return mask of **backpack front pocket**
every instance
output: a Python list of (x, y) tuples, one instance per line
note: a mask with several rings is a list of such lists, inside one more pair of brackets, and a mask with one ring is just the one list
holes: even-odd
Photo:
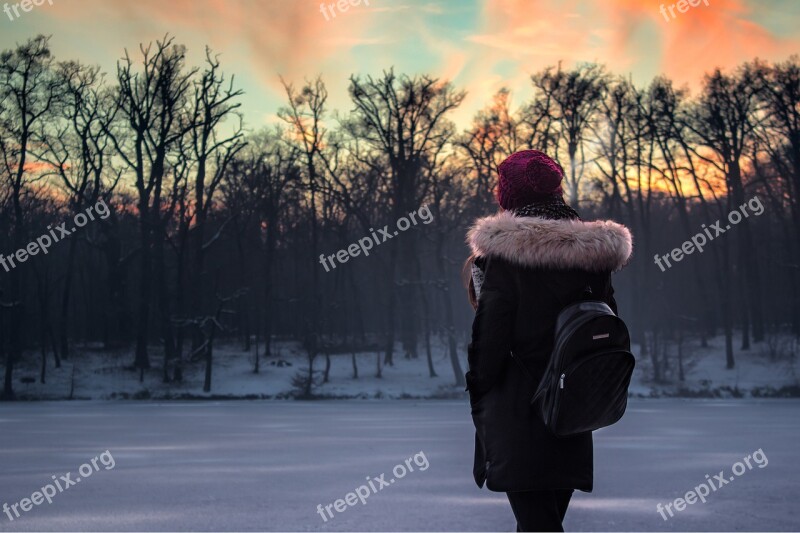
[(634, 357), (628, 350), (610, 350), (589, 356), (573, 363), (560, 374), (556, 387), (553, 407), (548, 425), (556, 436), (567, 436), (598, 429), (612, 424), (619, 420), (624, 413), (627, 403), (627, 392), (635, 362)]

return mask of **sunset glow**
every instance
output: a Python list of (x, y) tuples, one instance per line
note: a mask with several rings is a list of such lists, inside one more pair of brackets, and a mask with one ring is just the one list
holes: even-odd
[(668, 21), (659, 13), (660, 2), (632, 0), (593, 2), (546, 0), (472, 0), (444, 2), (372, 0), (326, 20), (316, 0), (283, 2), (206, 0), (165, 2), (152, 0), (132, 2), (88, 0), (79, 4), (61, 1), (43, 5), (2, 26), (2, 42), (6, 47), (38, 33), (53, 34), (53, 48), (60, 59), (75, 58), (101, 65), (109, 73), (125, 47), (134, 51), (141, 42), (151, 42), (169, 33), (188, 47), (191, 60), (201, 62), (206, 43), (222, 56), (223, 66), (245, 90), (244, 109), (248, 124), (257, 126), (278, 121), (276, 113), (284, 97), (279, 75), (294, 83), (321, 73), (329, 88), (332, 108), (348, 111), (347, 78), (352, 74), (377, 74), (393, 65), (398, 73), (426, 73), (450, 80), (468, 92), (467, 99), (453, 117), (462, 127), (502, 87), (510, 88), (514, 107), (530, 95), (530, 74), (550, 65), (594, 61), (606, 64), (611, 72), (629, 76), (638, 84), (646, 84), (657, 74), (665, 74), (679, 84), (697, 88), (704, 74), (714, 67), (729, 68), (755, 57), (773, 61), (785, 59), (800, 48), (796, 29), (800, 23), (800, 6), (793, 1), (712, 0)]

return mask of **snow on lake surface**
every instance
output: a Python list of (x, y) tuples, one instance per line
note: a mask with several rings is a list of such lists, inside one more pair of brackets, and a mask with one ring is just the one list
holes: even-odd
[[(473, 430), (466, 401), (330, 401), (120, 402), (0, 403), (0, 503), (14, 504), (51, 481), (51, 475), (65, 475), (107, 450), (114, 456), (114, 469), (100, 470), (14, 521), (0, 513), (0, 531), (210, 531), (280, 530), (285, 531), (512, 531), (514, 523), (505, 495), (477, 489), (471, 478)], [(595, 433), (595, 492), (575, 495), (564, 525), (568, 530), (641, 531), (733, 530), (756, 531), (797, 530), (800, 526), (799, 487), (800, 400), (641, 400), (633, 399), (621, 423)], [(729, 474), (734, 463), (761, 448), (769, 461), (765, 468), (755, 467), (666, 522), (657, 514), (656, 503), (666, 504), (723, 470)], [(324, 522), (316, 510), (318, 504), (328, 505), (384, 472), (389, 480), (394, 466), (422, 451), (430, 467), (423, 471), (412, 460), (415, 470), (396, 482)]]

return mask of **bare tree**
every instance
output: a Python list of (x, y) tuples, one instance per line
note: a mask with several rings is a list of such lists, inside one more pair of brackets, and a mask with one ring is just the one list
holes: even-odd
[[(757, 131), (759, 136), (759, 148), (765, 152), (778, 173), (785, 181), (784, 194), (789, 206), (787, 219), (791, 221), (786, 231), (794, 233), (794, 238), (786, 238), (789, 254), (787, 273), (792, 287), (791, 308), (793, 329), (796, 335), (800, 335), (800, 248), (798, 234), (800, 230), (800, 57), (792, 56), (789, 60), (776, 64), (769, 69), (756, 66), (760, 81), (761, 90), (757, 94), (766, 115)], [(780, 214), (783, 201), (776, 205)], [(753, 160), (756, 166), (758, 162), (757, 155)]]
[[(118, 93), (112, 117), (119, 117), (120, 125), (107, 130), (120, 159), (134, 174), (134, 182), (138, 196), (137, 205), (141, 245), (140, 256), (140, 291), (138, 303), (136, 347), (134, 367), (140, 369), (140, 379), (143, 379), (143, 371), (150, 367), (147, 345), (149, 337), (150, 303), (152, 295), (152, 275), (156, 274), (158, 288), (163, 286), (163, 267), (154, 268), (153, 261), (160, 263), (163, 258), (164, 233), (161, 220), (164, 195), (164, 181), (168, 155), (190, 128), (185, 115), (186, 100), (196, 70), (185, 69), (185, 47), (173, 44), (173, 39), (168, 37), (147, 46), (141, 45), (141, 71), (137, 73), (134, 61), (126, 51), (125, 57), (117, 66)], [(169, 316), (162, 317), (165, 350), (173, 349), (171, 326), (167, 325)], [(166, 310), (161, 308), (162, 315)]]
[[(221, 185), (222, 196), (237, 242), (242, 268), (251, 260), (245, 261), (245, 249), (256, 245), (256, 251), (262, 258), (259, 275), (264, 288), (260, 299), (257, 291), (253, 290), (248, 293), (251, 305), (263, 311), (261, 322), (257, 329), (264, 331), (264, 354), (270, 356), (272, 351), (271, 339), (274, 325), (275, 308), (273, 271), (275, 267), (282, 228), (281, 215), (285, 210), (288, 202), (295, 201), (293, 185), (299, 184), (301, 180), (299, 161), (300, 152), (298, 148), (284, 142), (283, 130), (263, 131), (248, 137), (248, 144), (231, 163)], [(247, 275), (240, 270), (242, 276)]]
[[(62, 190), (66, 193), (69, 212), (77, 212), (98, 201), (102, 194), (112, 192), (121, 177), (121, 172), (115, 171), (110, 163), (112, 149), (106, 132), (109, 126), (109, 117), (103, 110), (110, 105), (108, 92), (102, 87), (103, 77), (97, 67), (88, 67), (75, 62), (67, 62), (59, 65), (57, 79), (62, 96), (61, 100), (48, 121), (40, 125), (41, 148), (36, 151), (37, 158), (47, 163), (51, 170), (46, 173), (55, 175)], [(70, 306), (76, 256), (80, 239), (74, 238), (69, 241), (58, 319), (59, 350), (63, 359), (69, 358)]]
[[(737, 209), (745, 203), (745, 189), (741, 163), (746, 151), (753, 140), (756, 126), (755, 119), (759, 98), (758, 74), (754, 65), (745, 65), (734, 75), (725, 75), (718, 69), (705, 78), (704, 87), (696, 108), (695, 119), (689, 126), (703, 145), (712, 150), (716, 158), (706, 157), (696, 150), (696, 154), (724, 174), (732, 208)], [(741, 311), (750, 317), (754, 341), (764, 340), (763, 309), (761, 298), (761, 280), (756, 256), (753, 252), (754, 243), (749, 219), (745, 217), (736, 232), (738, 243), (738, 260), (744, 271), (740, 288), (746, 304)], [(749, 347), (748, 329), (746, 324), (743, 328), (743, 349)]]
[[(319, 211), (326, 200), (325, 173), (322, 169), (322, 152), (327, 136), (327, 129), (324, 125), (327, 109), (328, 92), (322, 78), (318, 77), (312, 81), (308, 81), (298, 90), (291, 84), (283, 82), (287, 97), (288, 105), (279, 111), (279, 115), (290, 127), (289, 140), (290, 144), (299, 147), (302, 161), (304, 188), (307, 192), (308, 204), (306, 210), (309, 218), (311, 239), (309, 251), (312, 260), (310, 264), (315, 264), (317, 255), (320, 251), (320, 232)], [(309, 363), (309, 374), (313, 376), (313, 363), (319, 352), (320, 334), (324, 327), (321, 317), (322, 301), (318, 268), (312, 268), (308, 302), (304, 310), (305, 319), (302, 323), (304, 327), (303, 342), (307, 352)]]
[[(472, 174), (470, 182), (473, 187), (469, 202), (471, 211), (481, 213), (489, 211), (495, 204), (493, 193), (495, 179), (498, 165), (507, 157), (519, 149), (522, 145), (521, 135), (522, 122), (529, 120), (530, 131), (534, 132), (539, 126), (539, 121), (543, 115), (533, 119), (533, 113), (523, 113), (523, 119), (516, 119), (510, 109), (510, 92), (504, 88), (494, 98), (492, 104), (477, 114), (471, 127), (456, 140), (456, 145), (467, 157), (463, 163)], [(538, 134), (530, 133), (527, 140), (529, 146), (537, 141), (532, 138)], [(530, 111), (535, 106), (529, 106)]]
[[(542, 113), (542, 121), (532, 123), (537, 130), (542, 124), (545, 129), (540, 135), (542, 147), (547, 148), (551, 145), (549, 141), (552, 134), (550, 128), (554, 128), (558, 142), (552, 145), (555, 158), (559, 160), (564, 144), (569, 167), (566, 177), (567, 194), (570, 204), (578, 205), (579, 198), (579, 189), (589, 162), (586, 153), (585, 136), (596, 117), (607, 87), (607, 75), (603, 67), (595, 64), (583, 64), (570, 71), (563, 71), (560, 65), (556, 68), (547, 68), (531, 77), (537, 92), (535, 98), (543, 104), (533, 106), (533, 111)], [(532, 135), (536, 134), (536, 129), (532, 128)]]
[[(35, 174), (31, 169), (31, 148), (37, 142), (36, 131), (38, 125), (51, 110), (59, 98), (58, 86), (53, 70), (54, 61), (49, 48), (49, 39), (39, 35), (12, 50), (0, 53), (0, 138), (0, 179), (10, 192), (9, 199), (12, 209), (11, 243), (14, 250), (22, 249), (27, 240), (27, 230), (24, 206), (26, 191)], [(13, 307), (13, 312), (9, 312), (8, 344), (5, 369), (3, 399), (14, 400), (13, 383), (13, 366), (22, 354), (23, 318), (26, 314), (22, 298), (23, 276), (21, 269), (15, 268), (9, 272), (8, 292), (5, 296), (7, 304)]]
[[(454, 89), (451, 84), (428, 76), (415, 77), (397, 76), (389, 69), (380, 78), (351, 76), (350, 95), (355, 108), (346, 126), (352, 138), (360, 139), (380, 156), (388, 173), (386, 186), (388, 195), (391, 220), (397, 220), (419, 205), (424, 194), (424, 185), (421, 181), (423, 164), (443, 139), (452, 137), (452, 128), (445, 116), (462, 103), (466, 93)], [(396, 285), (399, 274), (413, 279), (413, 271), (398, 273), (399, 257), (412, 257), (417, 253), (416, 240), (411, 233), (391, 248), (391, 255), (386, 280), (389, 296), (386, 322), (387, 326), (385, 363), (392, 365), (395, 336), (395, 321), (398, 301), (401, 305), (400, 319), (405, 347), (409, 356), (416, 356), (416, 340), (415, 322), (412, 310), (415, 306), (414, 289), (404, 290), (399, 294)]]
[[(193, 168), (191, 218), (191, 264), (189, 285), (190, 307), (194, 312), (206, 308), (203, 301), (202, 278), (206, 251), (210, 243), (206, 242), (206, 225), (213, 198), (229, 164), (244, 145), (242, 128), (242, 117), (237, 113), (241, 103), (236, 101), (244, 92), (234, 88), (234, 78), (227, 79), (220, 71), (219, 58), (206, 48), (206, 68), (193, 83), (194, 94), (192, 98), (188, 148)], [(229, 118), (236, 121), (231, 133), (223, 133), (221, 129)], [(197, 348), (199, 338), (194, 336), (193, 349)]]

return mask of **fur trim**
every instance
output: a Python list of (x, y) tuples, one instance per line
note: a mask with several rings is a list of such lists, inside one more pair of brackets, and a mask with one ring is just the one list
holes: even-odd
[(480, 256), (497, 256), (522, 266), (597, 271), (618, 271), (627, 263), (632, 253), (632, 238), (629, 230), (624, 226), (611, 221), (584, 222), (577, 220), (552, 220), (536, 217), (519, 217), (507, 210), (498, 214), (478, 219), (468, 232), (467, 241), (473, 253)]

